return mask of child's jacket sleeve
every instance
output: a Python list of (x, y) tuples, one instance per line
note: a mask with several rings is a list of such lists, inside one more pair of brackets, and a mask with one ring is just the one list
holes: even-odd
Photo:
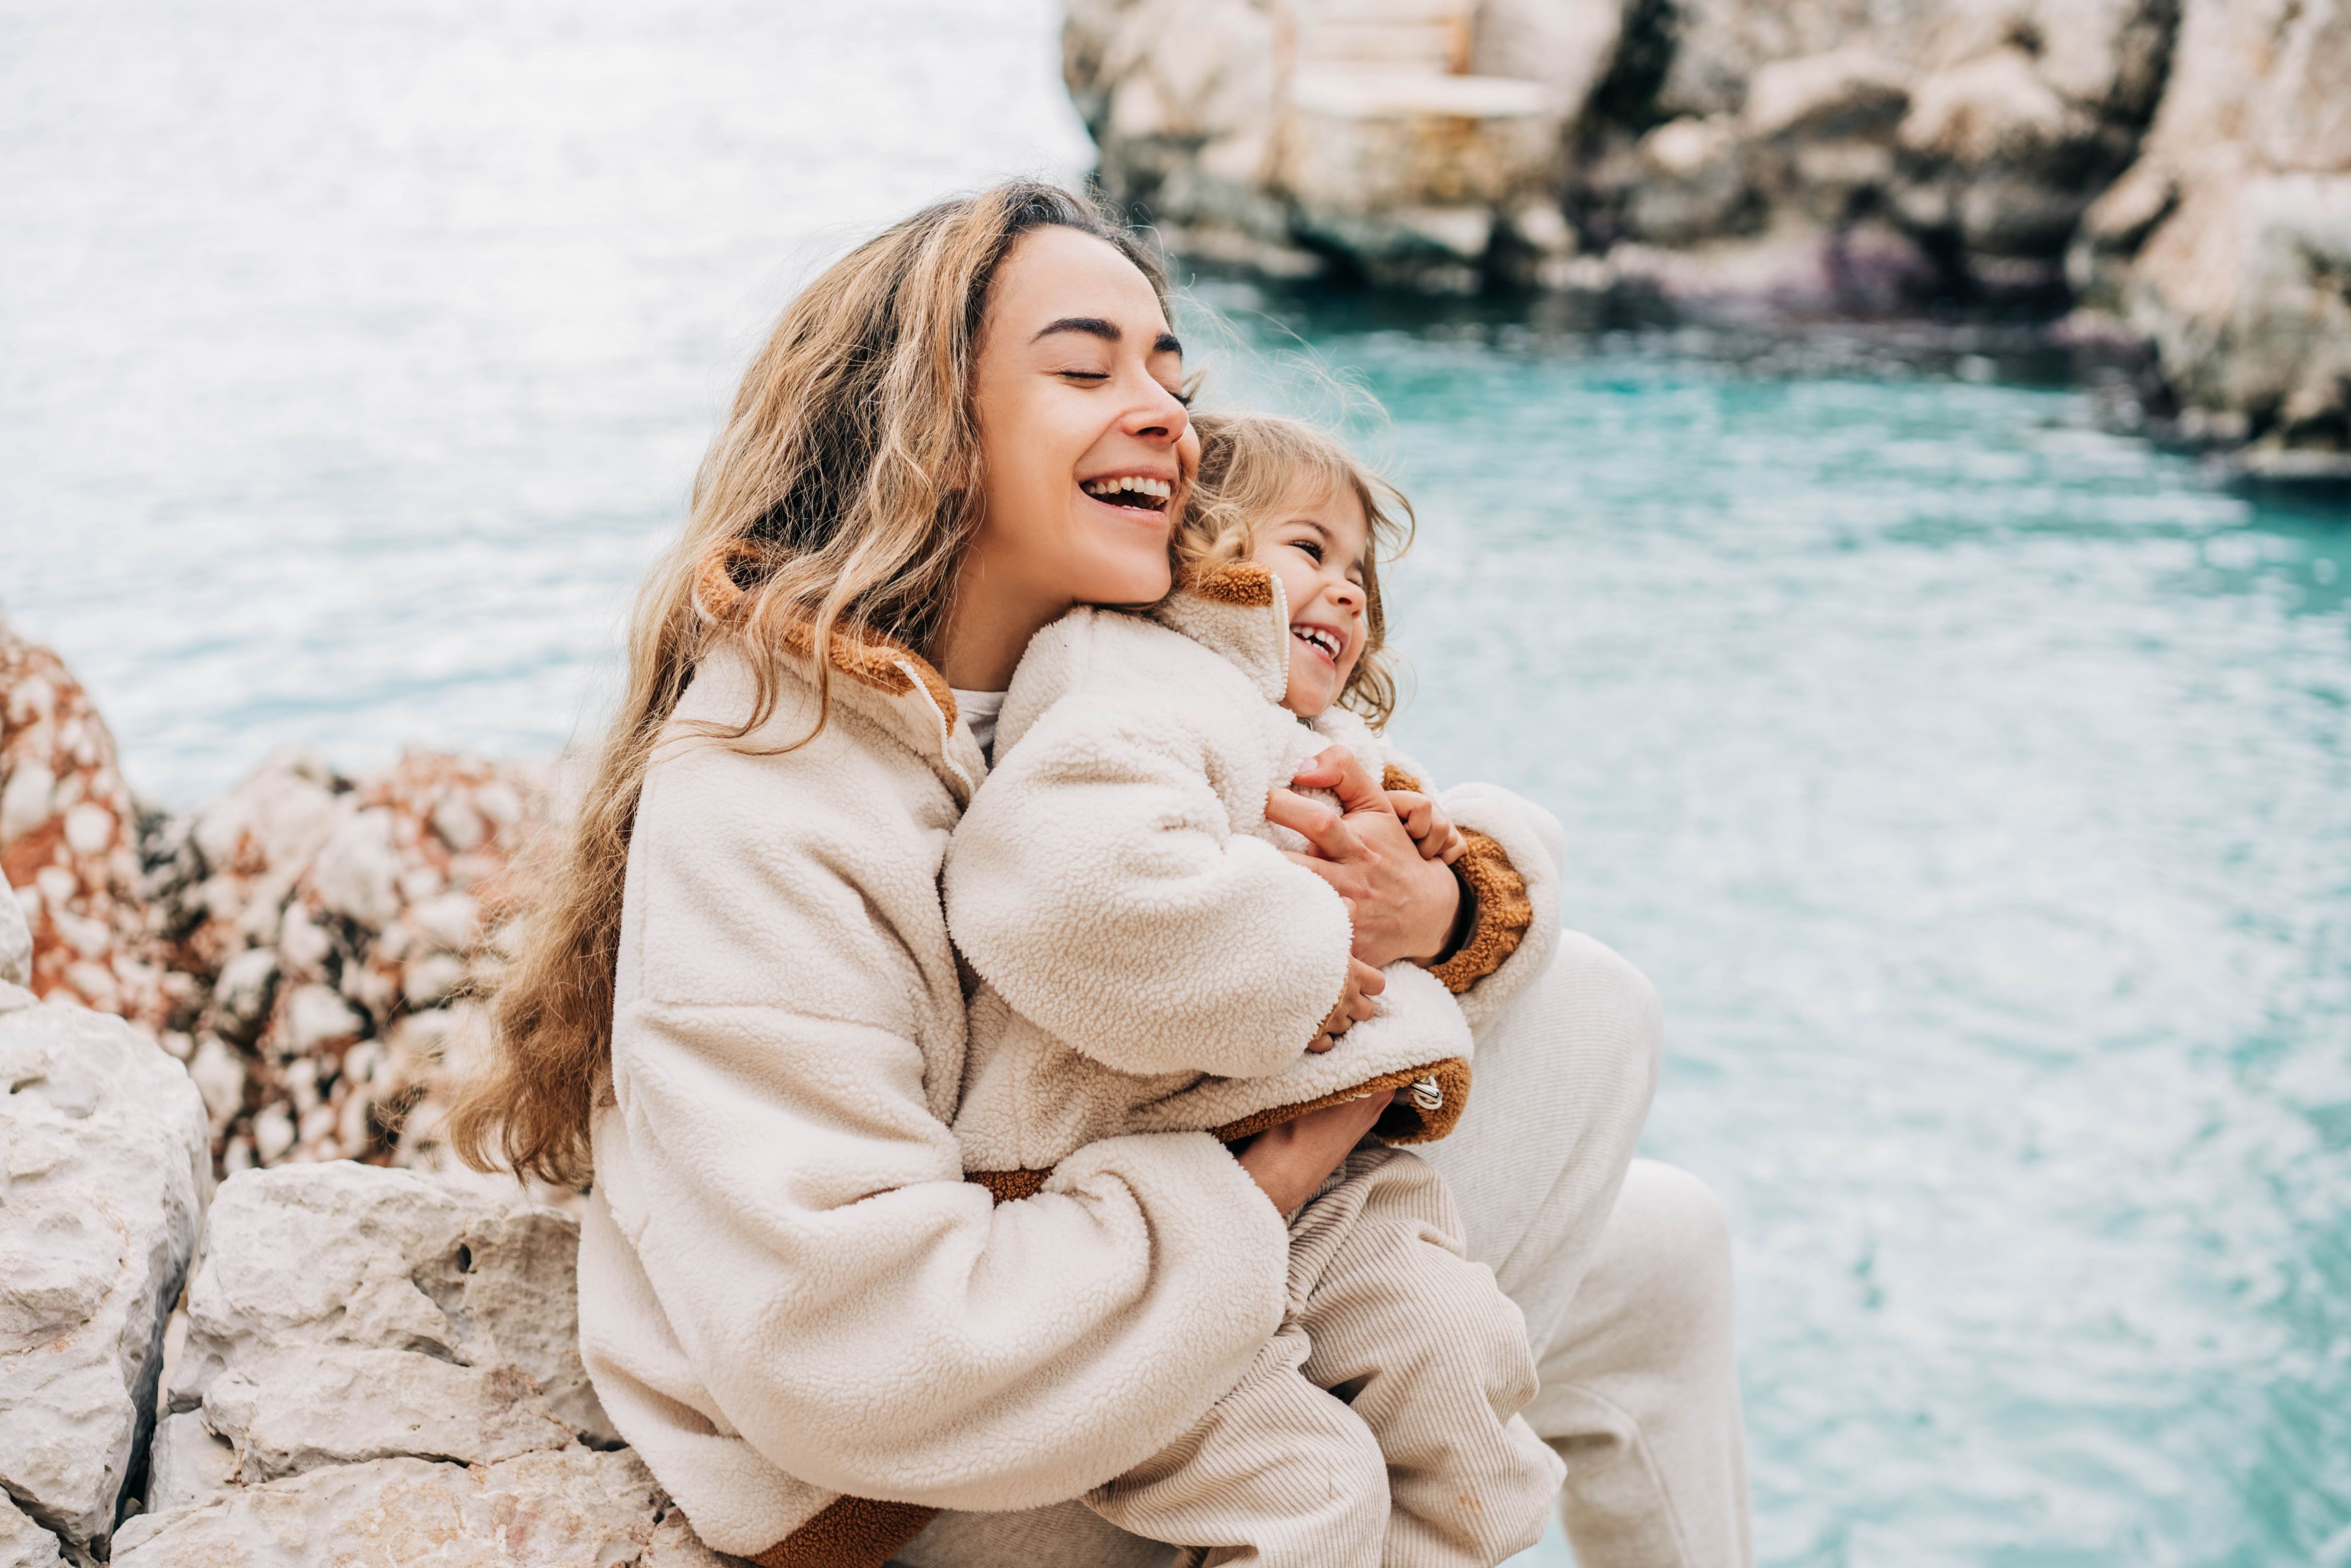
[(1294, 1061), (1339, 998), (1347, 973), (1352, 932), (1343, 900), (1321, 879), (1234, 825), (1210, 778), (1219, 765), (1197, 730), (1155, 714), (1070, 701), (1053, 706), (999, 761), (960, 822), (946, 861), (946, 900), (950, 934), (967, 961), (1018, 1011), (1094, 1060), (1135, 1073), (1196, 1071), (1228, 1076), (1263, 1075)]

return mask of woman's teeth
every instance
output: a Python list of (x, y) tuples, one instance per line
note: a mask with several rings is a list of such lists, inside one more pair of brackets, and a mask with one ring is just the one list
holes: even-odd
[(1166, 481), (1138, 476), (1124, 476), (1082, 482), (1081, 488), (1088, 494), (1111, 504), (1156, 511), (1164, 509), (1172, 495), (1172, 485)]
[(1307, 626), (1296, 626), (1291, 629), (1293, 636), (1323, 653), (1334, 664), (1340, 660), (1344, 644), (1336, 634), (1322, 628)]

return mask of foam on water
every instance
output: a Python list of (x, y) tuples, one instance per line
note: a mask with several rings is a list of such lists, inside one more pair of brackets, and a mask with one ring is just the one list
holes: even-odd
[[(1542, 798), (1570, 830), (1570, 917), (1634, 956), (1667, 998), (1672, 1051), (1647, 1146), (1707, 1176), (1734, 1215), (1761, 1547), (1771, 1563), (1838, 1564), (2344, 1563), (2351, 1543), (2351, 538), (2342, 519), (2215, 491), (2190, 464), (2096, 429), (2085, 393), (1909, 354), (1754, 354), (1672, 334), (1593, 335), (1482, 311), (1364, 312), (1220, 289), (1210, 305), (1280, 313), (1395, 411), (1384, 444), (1422, 509), (1423, 544), (1395, 579), (1399, 638), (1418, 675), (1403, 735), (1442, 777), (1493, 777)], [(18, 628), (59, 647), (98, 690), (141, 789), (188, 803), (290, 740), (368, 767), (409, 741), (512, 755), (550, 750), (595, 709), (635, 575), (676, 517), (694, 462), (760, 327), (806, 270), (889, 214), (1004, 172), (1076, 169), (1085, 149), (1054, 78), (1045, 5), (408, 4), (91, 7), (17, 0), (0, 72), (0, 591)], [(1247, 361), (1222, 372), (1230, 396), (1263, 388)]]

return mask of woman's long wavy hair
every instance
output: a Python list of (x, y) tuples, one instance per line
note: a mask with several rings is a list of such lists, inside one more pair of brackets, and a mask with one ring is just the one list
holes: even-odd
[[(977, 525), (979, 447), (968, 389), (991, 279), (1020, 235), (1050, 225), (1076, 229), (1117, 247), (1167, 300), (1165, 279), (1149, 254), (1092, 202), (1048, 184), (1018, 181), (932, 206), (895, 225), (828, 268), (790, 304), (746, 374), (726, 421), (700, 465), (684, 528), (642, 587), (631, 629), (626, 693), (538, 906), (527, 912), (523, 950), (490, 1000), (494, 1036), (488, 1058), (460, 1090), (445, 1125), (451, 1145), (467, 1163), (577, 1187), (592, 1176), (590, 1127), (597, 1104), (609, 1098), (616, 963), (625, 873), (635, 811), (652, 754), (703, 655), (721, 638), (758, 650), (884, 641), (927, 651), (939, 629), (957, 555)], [(775, 659), (753, 657), (758, 685), (752, 714), (720, 737), (739, 743), (773, 713), (778, 694)], [(714, 607), (695, 584), (716, 561), (737, 591)], [(819, 728), (829, 710), (831, 670), (819, 658)]]

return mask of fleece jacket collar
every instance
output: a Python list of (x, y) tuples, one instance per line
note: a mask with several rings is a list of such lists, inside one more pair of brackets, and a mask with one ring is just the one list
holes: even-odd
[(1280, 580), (1267, 569), (1250, 561), (1233, 561), (1213, 568), (1179, 587), (1174, 594), (1148, 612), (1153, 618), (1209, 648), (1242, 671), (1264, 699), (1278, 706), (1286, 699), (1291, 643), (1285, 593)]
[[(943, 676), (921, 655), (887, 636), (835, 625), (828, 638), (825, 663), (838, 677), (831, 683), (831, 699), (874, 724), (921, 758), (950, 789), (959, 805), (967, 804), (987, 766), (967, 727), (960, 723), (956, 703)], [(707, 556), (695, 580), (695, 606), (706, 620), (724, 624), (739, 608), (746, 595), (729, 570), (748, 553), (731, 542)], [(779, 661), (813, 685), (817, 678), (812, 625), (803, 620), (786, 628)]]

